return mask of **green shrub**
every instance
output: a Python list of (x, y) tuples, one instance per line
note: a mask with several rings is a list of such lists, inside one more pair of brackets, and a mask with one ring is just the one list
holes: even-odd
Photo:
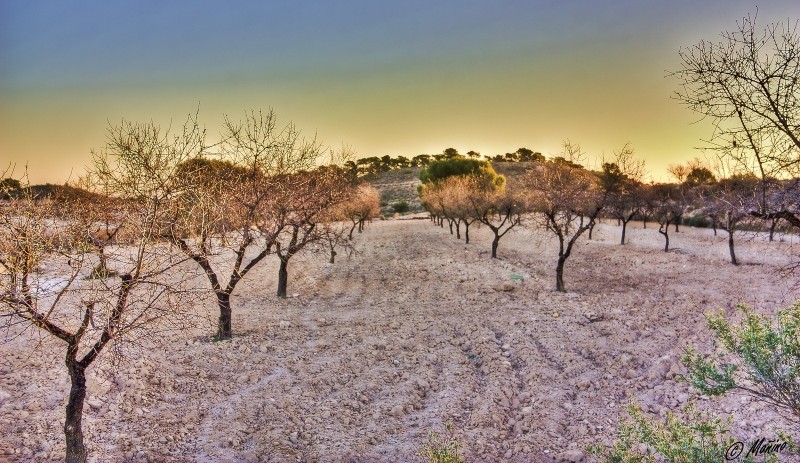
[(427, 442), (423, 447), (419, 455), (428, 463), (462, 463), (466, 462), (461, 452), (463, 444), (453, 436), (454, 426), (452, 422), (448, 422), (445, 426), (445, 435), (440, 435), (432, 430), (429, 434)]
[(694, 216), (690, 216), (683, 219), (683, 225), (694, 227), (703, 228), (708, 228), (711, 226), (711, 222), (705, 217), (701, 215), (696, 215)]
[(589, 453), (599, 458), (601, 463), (649, 463), (659, 461), (667, 463), (716, 463), (732, 460), (747, 463), (758, 461), (777, 462), (778, 453), (770, 453), (765, 460), (763, 455), (754, 456), (748, 455), (749, 446), (733, 438), (729, 433), (732, 418), (722, 419), (707, 413), (697, 411), (693, 402), (689, 402), (680, 415), (669, 412), (663, 422), (646, 415), (634, 402), (625, 407), (629, 417), (623, 421), (618, 431), (618, 438), (610, 448), (592, 444), (588, 449)]
[[(430, 184), (435, 184), (449, 177), (458, 176), (471, 176), (477, 179), (484, 188), (493, 190), (505, 187), (505, 177), (497, 174), (492, 166), (489, 162), (461, 157), (439, 160), (432, 162), (424, 169), (420, 173), (419, 178), (423, 185)], [(418, 186), (418, 192), (422, 191)]]
[(410, 207), (408, 201), (407, 201), (403, 199), (395, 202), (391, 206), (394, 212), (399, 213), (404, 213), (408, 211)]
[(707, 315), (708, 326), (714, 336), (717, 352), (709, 356), (700, 355), (692, 346), (687, 347), (683, 360), (688, 369), (687, 380), (703, 394), (715, 396), (737, 389), (771, 406), (796, 424), (800, 424), (800, 301), (791, 308), (779, 311), (776, 324), (768, 317), (759, 316), (751, 309), (743, 305), (739, 306), (745, 317), (739, 326), (733, 326), (722, 312)]

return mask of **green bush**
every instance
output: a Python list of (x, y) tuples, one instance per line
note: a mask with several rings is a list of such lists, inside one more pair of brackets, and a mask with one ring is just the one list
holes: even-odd
[(683, 225), (694, 227), (703, 228), (708, 228), (711, 226), (711, 222), (705, 217), (701, 215), (696, 215), (694, 216), (690, 216), (683, 219)]
[[(489, 162), (475, 159), (464, 158), (459, 156), (454, 158), (439, 160), (432, 162), (424, 169), (420, 173), (419, 178), (423, 185), (431, 184), (435, 184), (449, 177), (458, 176), (471, 176), (477, 179), (481, 185), (485, 188), (493, 190), (503, 188), (506, 180), (504, 176), (497, 174), (492, 166)], [(421, 192), (420, 187), (417, 192)]]
[(427, 442), (423, 447), (419, 455), (428, 463), (464, 463), (465, 459), (461, 453), (462, 443), (454, 437), (454, 426), (452, 422), (448, 422), (445, 426), (445, 435), (443, 436), (433, 431), (429, 433)]
[(595, 445), (588, 447), (589, 453), (597, 457), (604, 463), (647, 463), (661, 461), (668, 463), (717, 463), (729, 460), (747, 463), (758, 461), (778, 462), (776, 453), (770, 453), (764, 461), (764, 455), (757, 456), (758, 460), (748, 454), (749, 447), (735, 439), (728, 433), (732, 418), (724, 419), (697, 411), (693, 402), (689, 402), (680, 415), (669, 412), (663, 422), (646, 415), (638, 405), (632, 403), (626, 406), (629, 417), (623, 421), (618, 432), (618, 437), (611, 448)]
[[(683, 378), (704, 395), (719, 396), (733, 390), (738, 390), (767, 404), (796, 426), (800, 424), (800, 301), (792, 307), (778, 312), (776, 322), (769, 317), (757, 315), (752, 309), (742, 305), (738, 307), (744, 317), (740, 324), (734, 325), (721, 312), (706, 315), (708, 326), (714, 338), (715, 352), (707, 356), (698, 353), (694, 347), (688, 346), (682, 359), (689, 372)], [(678, 462), (713, 462), (731, 460), (747, 462), (756, 461), (749, 453), (751, 444), (735, 443), (729, 434), (730, 418), (725, 422), (708, 414), (697, 413), (691, 403), (684, 411), (685, 421), (673, 414), (668, 414), (665, 423), (658, 422), (646, 416), (638, 406), (631, 404), (627, 408), (630, 418), (620, 426), (617, 440), (612, 447), (590, 446), (589, 451), (605, 463)], [(780, 440), (786, 443), (780, 451), (756, 456), (770, 462), (797, 450), (796, 446), (789, 436), (779, 435)], [(740, 453), (731, 455), (734, 444), (739, 446)], [(655, 454), (662, 458), (656, 461)]]
[(750, 308), (740, 304), (739, 309), (745, 317), (739, 326), (733, 326), (722, 312), (707, 315), (708, 325), (715, 339), (716, 352), (709, 356), (700, 355), (692, 346), (687, 347), (683, 360), (688, 369), (687, 380), (703, 394), (717, 396), (735, 389), (745, 393), (781, 412), (791, 421), (800, 425), (800, 301), (791, 308), (779, 311), (776, 324), (768, 317), (759, 316)]
[(410, 207), (408, 201), (404, 200), (399, 200), (392, 204), (392, 208), (394, 212), (399, 213), (404, 213), (408, 211)]

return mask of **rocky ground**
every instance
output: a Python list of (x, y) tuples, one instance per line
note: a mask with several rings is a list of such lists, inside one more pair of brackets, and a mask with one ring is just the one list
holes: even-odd
[[(610, 222), (599, 226), (592, 241), (582, 238), (566, 267), (567, 294), (553, 292), (557, 243), (540, 231), (513, 231), (500, 242), (499, 259), (489, 259), (489, 232), (475, 229), (469, 246), (426, 220), (388, 220), (373, 222), (357, 240), (357, 254), (331, 265), (323, 254), (299, 256), (290, 265), (290, 299), (274, 297), (278, 266), (272, 261), (248, 276), (234, 298), (234, 340), (210, 343), (211, 325), (170, 334), (165, 349), (137, 353), (115, 368), (104, 364), (92, 370), (84, 426), (93, 461), (364, 462), (414, 461), (430, 430), (441, 431), (452, 420), (469, 461), (582, 461), (587, 444), (611, 442), (629, 395), (656, 416), (677, 409), (694, 395), (686, 384), (676, 381), (683, 347), (689, 342), (707, 350), (711, 344), (702, 313), (720, 308), (733, 315), (736, 303), (745, 302), (768, 314), (797, 300), (796, 278), (780, 276), (779, 268), (797, 257), (797, 236), (768, 244), (762, 237), (742, 237), (737, 248), (742, 266), (729, 265), (725, 238), (703, 229), (684, 229), (670, 237), (675, 250), (664, 254), (662, 238), (655, 229), (632, 224), (629, 245), (619, 246), (619, 228)], [(0, 461), (44, 461), (63, 458), (63, 416), (68, 384), (59, 345), (19, 337), (0, 346)], [(766, 407), (738, 395), (719, 399), (700, 399), (700, 406), (735, 414), (734, 434), (745, 440), (788, 428)], [(198, 301), (198, 313), (214, 312), (210, 299)]]

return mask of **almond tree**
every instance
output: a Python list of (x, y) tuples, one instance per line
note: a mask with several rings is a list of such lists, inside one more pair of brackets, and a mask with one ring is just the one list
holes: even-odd
[(359, 233), (363, 232), (364, 227), (366, 222), (371, 220), (379, 215), (380, 211), (380, 193), (375, 187), (367, 183), (362, 183), (356, 187), (356, 190), (349, 200), (341, 204), (339, 215), (341, 215), (343, 220), (348, 220), (352, 222), (352, 226), (349, 231), (348, 238), (353, 240), (353, 232), (357, 229)]
[(734, 247), (734, 236), (751, 217), (749, 213), (755, 206), (759, 183), (757, 178), (752, 175), (734, 175), (728, 178), (721, 179), (712, 191), (708, 203), (705, 208), (708, 214), (713, 215), (717, 221), (717, 227), (728, 233), (728, 245), (732, 265), (738, 265)]
[(606, 196), (600, 189), (597, 176), (578, 165), (575, 161), (581, 153), (580, 147), (567, 142), (564, 146), (566, 155), (560, 158), (569, 162), (553, 160), (538, 165), (525, 177), (526, 186), (530, 193), (532, 210), (540, 214), (540, 225), (558, 238), (559, 250), (556, 268), (556, 291), (566, 292), (563, 275), (565, 264), (572, 252), (574, 245), (583, 233), (590, 229), (605, 205)]
[(527, 204), (524, 197), (504, 187), (493, 189), (476, 189), (469, 197), (471, 210), (469, 214), (492, 231), (493, 235), (491, 246), (491, 258), (497, 258), (497, 250), (501, 238), (518, 225), (522, 224), (522, 214), (527, 211)]
[(685, 209), (683, 205), (683, 195), (679, 190), (679, 186), (672, 184), (656, 184), (648, 187), (648, 193), (654, 205), (652, 218), (660, 225), (658, 231), (665, 239), (665, 243), (664, 252), (669, 252), (669, 226), (674, 223), (678, 222), (683, 214)]
[(751, 214), (765, 220), (780, 218), (795, 226), (800, 226), (800, 209), (789, 209), (766, 202), (770, 180), (800, 174), (800, 74), (800, 34), (797, 21), (789, 21), (758, 27), (755, 15), (748, 15), (738, 22), (735, 30), (722, 33), (718, 42), (705, 40), (680, 50), (681, 68), (672, 74), (679, 80), (681, 87), (676, 93), (677, 100), (711, 122), (714, 128), (707, 141), (707, 148), (736, 163), (737, 170), (754, 174), (762, 182), (757, 209), (752, 210)]
[(646, 207), (642, 197), (642, 181), (644, 174), (644, 161), (633, 158), (634, 152), (630, 144), (626, 144), (621, 150), (615, 153), (613, 159), (602, 164), (602, 170), (599, 175), (599, 179), (601, 187), (608, 197), (608, 210), (612, 217), (616, 218), (622, 226), (620, 245), (625, 245), (626, 225)]
[(474, 176), (456, 176), (445, 179), (440, 186), (441, 195), (444, 197), (443, 205), (450, 215), (455, 217), (456, 223), (457, 238), (461, 239), (460, 232), (460, 225), (464, 224), (464, 232), (465, 244), (469, 244), (470, 240), (469, 231), (471, 225), (480, 219), (476, 215), (473, 205), (470, 199), (473, 195), (479, 194), (485, 189), (496, 190), (493, 184), (488, 185), (478, 177)]
[(182, 177), (187, 187), (185, 193), (174, 198), (171, 221), (164, 235), (201, 268), (216, 296), (219, 312), (216, 339), (228, 339), (233, 335), (231, 297), (237, 286), (249, 272), (273, 252), (277, 239), (289, 224), (283, 211), (291, 207), (286, 178), (295, 173), (312, 168), (321, 154), (317, 143), (301, 140), (300, 133), (292, 123), (278, 129), (274, 112), (246, 112), (243, 120), (234, 122), (226, 116), (219, 146), (221, 160), (193, 161), (182, 166)]
[[(153, 141), (171, 137), (150, 127), (123, 122), (121, 126), (109, 128), (107, 148), (94, 155), (95, 165), (90, 172), (98, 191), (113, 192), (117, 200), (105, 202), (105, 207), (117, 206), (114, 241), (91, 242), (90, 234), (105, 217), (91, 214), (99, 209), (85, 202), (56, 203), (51, 199), (34, 199), (29, 193), (5, 203), (0, 224), (0, 310), (11, 336), (45, 334), (63, 343), (66, 353), (64, 362), (71, 381), (64, 426), (67, 462), (86, 462), (88, 454), (82, 427), (84, 401), (87, 395), (86, 372), (103, 354), (118, 355), (127, 345), (159, 341), (154, 328), (166, 317), (181, 321), (180, 325), (185, 328), (191, 315), (179, 313), (179, 308), (189, 306), (183, 286), (186, 280), (170, 272), (181, 263), (158, 238), (169, 196), (179, 192), (171, 172), (179, 160), (197, 147), (192, 143), (181, 145), (180, 149), (163, 151)], [(144, 168), (150, 174), (145, 178), (130, 174)], [(140, 154), (124, 158), (116, 156), (122, 150)], [(93, 272), (102, 260), (107, 273)], [(202, 134), (194, 133), (189, 139), (198, 143)]]
[(352, 179), (344, 168), (333, 165), (319, 167), (311, 172), (300, 172), (280, 177), (282, 189), (278, 202), (274, 202), (271, 219), (283, 224), (282, 231), (274, 239), (275, 253), (279, 259), (277, 296), (286, 298), (287, 294), (288, 276), (288, 264), (291, 258), (311, 244), (326, 240), (324, 225), (326, 211), (338, 206), (349, 198), (352, 184)]

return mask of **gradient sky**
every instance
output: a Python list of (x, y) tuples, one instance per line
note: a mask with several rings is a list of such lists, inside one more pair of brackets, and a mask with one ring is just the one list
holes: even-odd
[[(273, 108), (280, 122), (293, 121), (305, 132), (336, 148), (347, 144), (360, 156), (435, 154), (449, 147), (492, 155), (524, 147), (556, 156), (564, 139), (580, 143), (589, 156), (609, 155), (630, 141), (654, 178), (663, 178), (666, 165), (702, 155), (695, 149), (710, 132), (706, 124), (691, 124), (698, 118), (671, 98), (678, 83), (665, 75), (679, 66), (677, 50), (734, 28), (736, 21), (756, 8), (755, 4), (739, 0), (511, 1), (295, 1), (74, 1), (0, 0), (0, 167), (14, 163), (18, 175), (27, 164), (32, 182), (60, 182), (80, 174), (90, 161), (90, 150), (103, 147), (107, 126), (125, 119), (177, 125), (199, 106), (200, 118), (211, 133), (218, 131), (224, 113), (236, 118), (246, 109)], [(778, 0), (758, 3), (759, 23), (800, 18), (800, 1)]]

